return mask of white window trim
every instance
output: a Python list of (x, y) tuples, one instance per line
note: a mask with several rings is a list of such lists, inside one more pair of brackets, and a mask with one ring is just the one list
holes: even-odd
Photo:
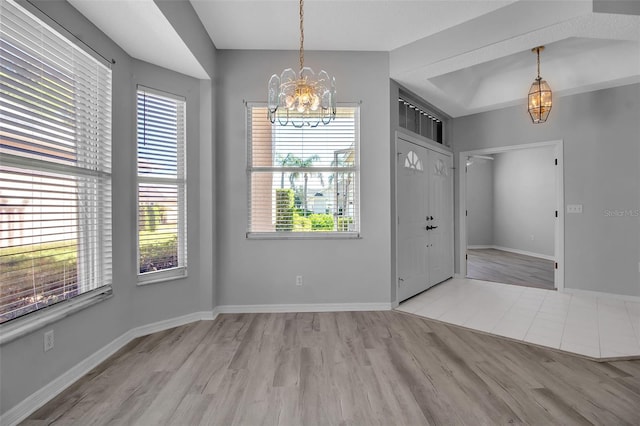
[[(339, 167), (327, 167), (315, 168), (324, 171), (344, 172), (349, 171), (354, 172), (356, 182), (358, 205), (357, 213), (358, 231), (341, 231), (323, 232), (319, 231), (309, 232), (297, 232), (293, 231), (281, 232), (261, 232), (247, 231), (245, 235), (247, 240), (331, 240), (362, 239), (361, 205), (360, 176), (361, 171), (360, 162), (360, 112), (361, 102), (338, 102), (337, 107), (349, 107), (357, 109), (357, 119), (355, 143), (355, 155), (356, 157), (355, 166), (351, 168)], [(250, 149), (252, 142), (250, 139), (251, 133), (248, 127), (248, 111), (253, 108), (267, 107), (267, 103), (263, 102), (245, 102), (245, 155), (247, 163), (247, 203), (250, 203), (252, 194), (250, 190), (251, 175), (255, 172), (308, 172), (311, 168), (251, 166), (251, 153)], [(250, 222), (247, 217), (246, 223)]]
[[(140, 273), (140, 252), (139, 229), (139, 190), (138, 190), (140, 183), (176, 184), (178, 188), (179, 198), (184, 200), (183, 206), (179, 207), (179, 217), (178, 232), (178, 250), (179, 262), (182, 260), (181, 255), (187, 256), (187, 244), (186, 240), (187, 234), (187, 185), (186, 148), (187, 142), (186, 115), (186, 98), (182, 96), (167, 92), (151, 88), (141, 85), (137, 85), (135, 93), (136, 99), (136, 176), (136, 263), (137, 285), (142, 286), (187, 278), (188, 274), (187, 265), (163, 270)], [(184, 159), (183, 176), (176, 178), (161, 178), (157, 177), (151, 178), (147, 177), (141, 179), (137, 171), (137, 143), (138, 139), (137, 130), (137, 118), (138, 114), (137, 103), (138, 91), (142, 91), (178, 101), (185, 102), (184, 121), (184, 139), (182, 145)]]

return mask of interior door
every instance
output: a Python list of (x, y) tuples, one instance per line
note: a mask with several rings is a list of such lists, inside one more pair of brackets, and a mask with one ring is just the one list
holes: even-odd
[(428, 156), (428, 164), (426, 171), (428, 178), (428, 219), (427, 228), (432, 228), (427, 231), (428, 235), (429, 280), (428, 288), (453, 276), (454, 268), (453, 261), (454, 257), (453, 238), (453, 167), (452, 157), (429, 149)]
[(425, 170), (428, 154), (427, 149), (398, 138), (396, 144), (397, 154), (397, 213), (398, 217), (397, 230), (397, 255), (398, 275), (397, 292), (398, 300), (404, 300), (426, 289), (429, 283), (428, 246), (428, 232), (426, 228), (426, 224), (428, 197), (428, 176)]

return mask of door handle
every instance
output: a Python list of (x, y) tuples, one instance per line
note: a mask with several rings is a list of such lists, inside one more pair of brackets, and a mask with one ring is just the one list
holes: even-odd
[(428, 230), (432, 230), (438, 228), (438, 226), (431, 226), (427, 225), (426, 228), (427, 232)]

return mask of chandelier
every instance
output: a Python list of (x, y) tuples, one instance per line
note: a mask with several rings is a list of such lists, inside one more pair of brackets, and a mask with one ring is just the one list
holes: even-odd
[(537, 76), (530, 88), (528, 96), (528, 110), (534, 124), (544, 123), (546, 121), (552, 106), (552, 92), (547, 82), (540, 77), (540, 51), (544, 50), (544, 46), (540, 46), (533, 49), (531, 51), (537, 54)]
[(290, 123), (295, 127), (301, 127), (305, 126), (315, 127), (322, 123), (326, 125), (336, 117), (336, 99), (335, 78), (329, 76), (327, 72), (322, 70), (316, 75), (312, 69), (304, 66), (304, 23), (303, 0), (299, 0), (300, 34), (299, 63), (299, 74), (290, 68), (285, 69), (280, 76), (276, 74), (272, 75), (268, 84), (268, 116), (271, 123), (277, 122), (284, 126)]

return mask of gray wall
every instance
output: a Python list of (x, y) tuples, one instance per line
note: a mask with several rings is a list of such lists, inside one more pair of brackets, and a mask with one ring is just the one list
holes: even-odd
[[(266, 101), (266, 83), (270, 75), (297, 64), (297, 51), (220, 51), (219, 60), (221, 81), (216, 109), (218, 113), (217, 191), (218, 305), (389, 302), (390, 274), (390, 231), (389, 98), (389, 65), (387, 53), (367, 52), (306, 52), (306, 64), (318, 72), (321, 66), (336, 78), (339, 102), (361, 102), (361, 240), (247, 240), (245, 236), (247, 221), (246, 130), (245, 106), (242, 101)], [(304, 275), (303, 287), (295, 287), (295, 275)]]
[[(565, 287), (640, 297), (640, 279), (638, 265), (640, 258), (640, 216), (632, 214), (614, 215), (606, 212), (623, 211), (634, 212), (640, 208), (640, 154), (640, 83), (626, 86), (563, 97), (557, 97), (547, 123), (535, 125), (530, 122), (525, 105), (453, 119), (453, 143), (457, 157), (463, 151), (562, 139), (564, 143), (564, 192), (565, 204), (584, 204), (583, 214), (565, 214)], [(459, 248), (456, 252), (456, 270), (459, 271)], [(460, 213), (456, 205), (456, 221)], [(459, 185), (456, 179), (456, 194)]]
[[(113, 160), (113, 297), (105, 301), (0, 347), (0, 374), (2, 382), (0, 389), (0, 413), (4, 413), (21, 401), (134, 327), (199, 311), (213, 311), (213, 282), (211, 274), (203, 276), (199, 269), (202, 265), (198, 255), (201, 244), (198, 225), (205, 217), (212, 222), (213, 212), (202, 206), (212, 206), (212, 200), (204, 198), (199, 189), (201, 146), (210, 147), (212, 143), (210, 130), (208, 139), (202, 139), (199, 108), (211, 100), (201, 102), (198, 89), (204, 87), (200, 81), (132, 59), (67, 3), (58, 1), (39, 1), (38, 6), (48, 14), (108, 58), (113, 58), (117, 61), (113, 68), (113, 107), (112, 124)], [(188, 242), (189, 258), (189, 278), (141, 287), (136, 286), (136, 193), (135, 86), (136, 82), (187, 97), (187, 149), (189, 220)], [(55, 348), (47, 353), (43, 353), (43, 332), (50, 329), (55, 331)], [(213, 263), (212, 257), (202, 262), (210, 268)], [(214, 64), (209, 63), (205, 69), (213, 71)], [(212, 197), (212, 192), (204, 196)], [(210, 44), (211, 51), (216, 49)]]
[(197, 228), (199, 239), (198, 257), (200, 262), (199, 272), (201, 283), (198, 300), (200, 311), (207, 311), (212, 306), (216, 306), (216, 287), (214, 282), (216, 266), (216, 248), (214, 243), (216, 238), (215, 217), (216, 210), (215, 185), (215, 170), (212, 166), (215, 162), (215, 146), (216, 112), (213, 107), (213, 101), (216, 95), (217, 57), (217, 51), (204, 27), (190, 3), (186, 0), (153, 0), (210, 77), (210, 80), (200, 80), (198, 117), (200, 142), (198, 156), (199, 154), (198, 198), (200, 215), (198, 223), (192, 222), (192, 228)]
[(473, 159), (473, 163), (468, 166), (466, 178), (467, 198), (466, 197), (468, 215), (467, 220), (467, 246), (490, 246), (494, 244), (494, 192), (493, 161), (484, 159)]
[(533, 149), (517, 150), (494, 155), (493, 174), (494, 189), (493, 218), (493, 245), (549, 256), (554, 256), (554, 240), (556, 200), (554, 154), (554, 147), (542, 147)]

